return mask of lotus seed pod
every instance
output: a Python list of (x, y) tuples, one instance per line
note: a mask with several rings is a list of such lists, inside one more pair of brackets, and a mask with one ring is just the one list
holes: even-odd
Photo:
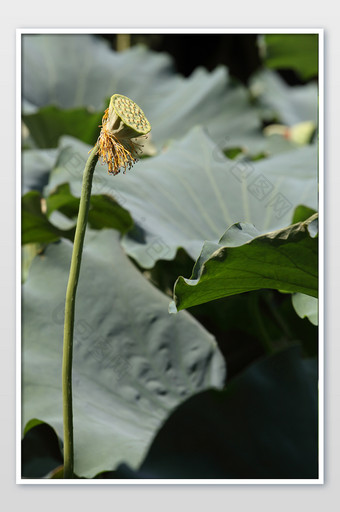
[(102, 162), (107, 163), (109, 174), (117, 175), (122, 168), (126, 172), (127, 168), (131, 168), (137, 161), (142, 152), (142, 145), (137, 139), (147, 135), (151, 130), (151, 126), (140, 107), (131, 100), (123, 95), (116, 94), (111, 97), (110, 105), (105, 111), (102, 120), (101, 131), (97, 141), (98, 150), (97, 151)]
[(128, 97), (118, 94), (116, 94), (111, 97), (108, 113), (107, 124), (107, 129), (119, 139), (127, 139), (136, 138), (145, 135), (151, 131), (151, 126), (140, 107), (130, 99)]

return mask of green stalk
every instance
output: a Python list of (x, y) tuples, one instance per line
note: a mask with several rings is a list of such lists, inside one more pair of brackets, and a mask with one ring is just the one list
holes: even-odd
[(84, 240), (90, 203), (93, 176), (95, 167), (98, 160), (98, 146), (96, 145), (91, 152), (84, 169), (82, 189), (75, 235), (68, 283), (67, 288), (65, 306), (64, 334), (63, 349), (62, 376), (63, 416), (64, 430), (64, 479), (73, 478), (74, 458), (73, 435), (72, 382), (72, 366), (75, 301), (81, 263)]
[(259, 305), (259, 297), (256, 292), (252, 292), (249, 296), (249, 307), (255, 321), (256, 321), (260, 334), (261, 334), (260, 339), (265, 353), (269, 354), (273, 354), (275, 350), (273, 344), (264, 324), (262, 316)]
[(293, 335), (288, 325), (284, 320), (281, 315), (277, 307), (273, 302), (272, 298), (273, 294), (271, 292), (267, 292), (269, 293), (264, 294), (264, 299), (277, 324), (282, 330), (285, 334), (288, 339), (288, 340), (292, 341), (293, 339)]

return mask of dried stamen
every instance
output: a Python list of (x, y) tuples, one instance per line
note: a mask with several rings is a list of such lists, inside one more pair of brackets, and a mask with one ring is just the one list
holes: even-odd
[(141, 109), (133, 101), (126, 97), (121, 95), (112, 95), (110, 105), (105, 111), (102, 122), (100, 135), (97, 142), (99, 146), (98, 153), (103, 163), (107, 163), (109, 173), (115, 175), (119, 173), (121, 169), (124, 169), (124, 173), (136, 163), (142, 151), (142, 145), (134, 140), (138, 137), (145, 136), (151, 129), (150, 125)]

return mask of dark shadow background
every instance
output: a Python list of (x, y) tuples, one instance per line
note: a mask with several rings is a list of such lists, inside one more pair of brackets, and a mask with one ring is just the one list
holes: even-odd
[[(155, 51), (169, 53), (173, 58), (177, 71), (185, 77), (189, 76), (198, 66), (202, 66), (211, 71), (219, 65), (225, 65), (232, 76), (238, 79), (246, 85), (251, 75), (257, 70), (261, 68), (261, 62), (259, 51), (257, 34), (187, 34), (176, 33), (172, 34), (130, 34), (130, 45), (143, 44)], [(289, 85), (298, 85), (304, 83), (293, 70), (279, 70), (281, 75)], [(115, 34), (100, 35), (108, 41), (114, 50), (119, 50), (119, 43)]]

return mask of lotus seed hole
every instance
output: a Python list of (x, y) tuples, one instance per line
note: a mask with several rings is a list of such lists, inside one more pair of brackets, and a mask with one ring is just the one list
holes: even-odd
[(124, 121), (136, 130), (141, 132), (149, 130), (149, 124), (146, 119), (142, 111), (138, 105), (128, 98), (117, 96), (114, 100), (114, 104), (117, 112)]

